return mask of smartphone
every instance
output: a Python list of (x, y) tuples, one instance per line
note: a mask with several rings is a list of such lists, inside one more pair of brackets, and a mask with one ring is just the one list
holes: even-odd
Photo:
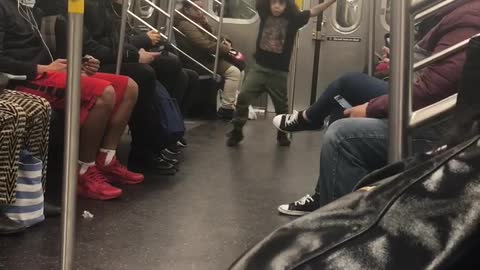
[(391, 42), (390, 35), (388, 32), (387, 35), (386, 33), (384, 37), (385, 41), (385, 47), (390, 48), (391, 48)]
[(352, 105), (341, 96), (342, 95), (338, 95), (334, 97), (335, 101), (344, 109), (348, 109), (352, 108)]

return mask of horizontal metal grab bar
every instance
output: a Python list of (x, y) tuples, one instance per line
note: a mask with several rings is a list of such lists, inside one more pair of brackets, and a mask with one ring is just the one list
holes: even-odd
[(460, 0), (444, 0), (431, 6), (417, 13), (415, 17), (415, 21), (421, 21), (428, 17), (429, 17), (435, 14), (435, 13), (443, 8), (448, 6)]
[(438, 102), (414, 112), (412, 114), (409, 120), (409, 128), (412, 129), (418, 127), (439, 116), (451, 110), (455, 107), (457, 100), (457, 93), (451, 96)]
[(480, 36), (480, 33), (473, 36), (446, 49), (433, 55), (422, 60), (414, 64), (414, 71), (420, 70), (421, 69), (433, 63), (441, 60), (447, 57), (452, 54), (462, 50), (466, 48), (467, 47), (470, 40), (471, 39)]
[(217, 40), (217, 37), (204, 28), (198, 24), (196, 23), (192, 20), (179, 11), (177, 10), (175, 10), (175, 12), (191, 23), (195, 25), (197, 27), (202, 31), (206, 33), (215, 40)]
[(165, 11), (156, 5), (152, 2), (148, 0), (140, 0), (145, 2), (158, 11), (168, 18), (170, 18), (170, 14), (169, 14)]
[[(195, 63), (207, 71), (212, 74), (214, 74), (214, 72), (204, 65), (186, 53), (175, 45), (173, 44), (171, 44), (176, 50)], [(158, 31), (157, 30), (157, 29), (135, 14), (133, 12), (129, 11), (127, 12), (134, 18), (152, 30)], [(159, 34), (166, 40), (169, 40), (167, 36), (162, 33)], [(183, 35), (178, 29), (174, 27), (173, 29)]]

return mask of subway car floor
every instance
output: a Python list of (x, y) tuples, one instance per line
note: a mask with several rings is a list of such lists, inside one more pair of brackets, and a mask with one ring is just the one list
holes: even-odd
[[(144, 184), (125, 187), (123, 197), (115, 201), (103, 202), (80, 199), (78, 203), (75, 269), (88, 270), (216, 270), (226, 269), (240, 254), (260, 240), (277, 227), (293, 219), (278, 214), (276, 209), (279, 204), (289, 202), (313, 191), (318, 172), (321, 132), (295, 134), (291, 148), (281, 148), (276, 145), (276, 133), (269, 117), (249, 122), (245, 130), (246, 140), (237, 148), (226, 148), (225, 143), (225, 134), (231, 126), (222, 121), (190, 122), (187, 137), (189, 146), (181, 155), (182, 164), (177, 175), (171, 177), (148, 175)], [(59, 269), (60, 237), (60, 218), (49, 219), (19, 236), (0, 238), (0, 269), (15, 270), (42, 270)], [(128, 142), (128, 137), (119, 153), (125, 161)], [(95, 216), (91, 219), (84, 219), (81, 215), (84, 211), (89, 211)]]

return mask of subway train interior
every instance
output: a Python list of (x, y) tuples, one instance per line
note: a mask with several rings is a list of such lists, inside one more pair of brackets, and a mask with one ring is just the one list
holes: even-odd
[[(0, 0), (0, 210), (0, 270), (186, 270), (247, 269), (251, 270), (316, 269), (480, 269), (475, 253), (479, 250), (480, 194), (480, 173), (478, 125), (480, 98), (473, 89), (480, 84), (480, 0), (35, 0)], [(48, 109), (51, 115), (32, 110), (26, 100)], [(21, 106), (24, 118), (15, 116)]]

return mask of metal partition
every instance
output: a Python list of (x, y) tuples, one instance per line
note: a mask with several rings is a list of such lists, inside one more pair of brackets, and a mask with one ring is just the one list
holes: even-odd
[[(165, 40), (170, 41), (173, 39), (173, 31), (185, 36), (181, 31), (174, 26), (174, 19), (175, 15), (181, 16), (214, 39), (217, 43), (216, 48), (216, 53), (211, 56), (215, 58), (214, 70), (212, 70), (201, 63), (175, 45), (171, 44), (177, 51), (196, 64), (211, 74), (216, 76), (218, 67), (219, 57), (219, 52), (222, 40), (222, 31), (225, 0), (220, 1), (216, 1), (221, 7), (219, 19), (209, 13), (204, 9), (200, 7), (190, 0), (186, 0), (200, 10), (206, 15), (219, 24), (217, 34), (216, 36), (183, 14), (175, 8), (176, 0), (169, 0), (168, 12), (159, 7), (149, 0), (139, 0), (148, 4), (168, 19), (165, 34), (160, 32), (160, 34)], [(150, 29), (158, 32), (158, 29), (154, 27), (133, 12), (128, 9), (128, 0), (123, 0), (122, 19), (120, 37), (118, 48), (117, 69), (117, 74), (120, 70), (123, 57), (123, 51), (125, 39), (125, 29), (128, 16), (130, 16), (134, 19)]]
[(389, 105), (389, 161), (393, 162), (403, 159), (408, 153), (407, 148), (408, 146), (407, 133), (410, 129), (415, 128), (438, 116), (454, 107), (456, 100), (456, 94), (432, 105), (412, 113), (411, 91), (412, 83), (411, 84), (412, 71), (420, 69), (444, 58), (463, 49), (467, 46), (470, 38), (427, 58), (413, 65), (411, 48), (412, 26), (414, 19), (424, 19), (442, 8), (459, 1), (451, 0), (432, 0), (430, 1), (422, 0), (412, 1), (393, 1), (392, 6), (392, 50), (391, 73)]

